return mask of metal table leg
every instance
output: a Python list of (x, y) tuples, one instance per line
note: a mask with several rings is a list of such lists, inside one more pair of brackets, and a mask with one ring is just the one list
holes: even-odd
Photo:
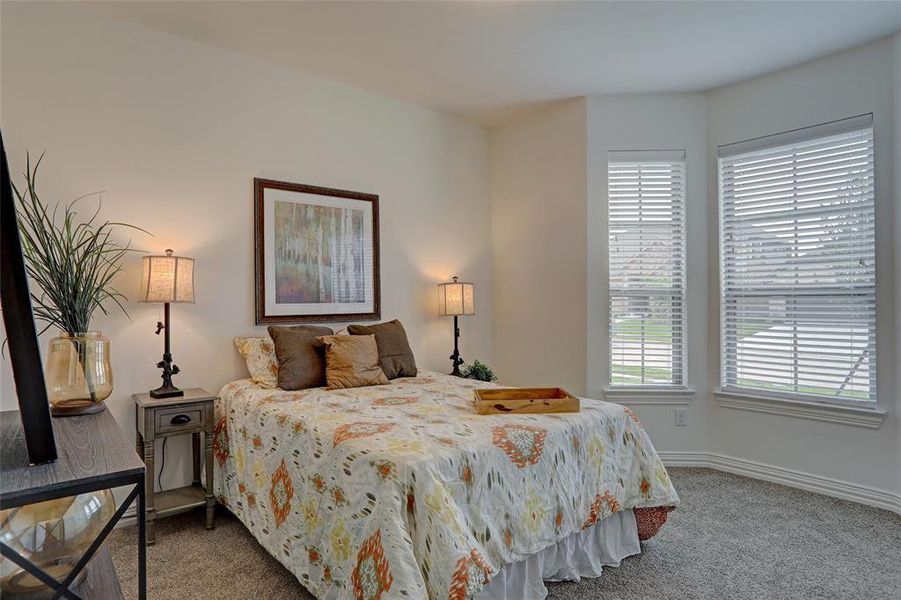
[(146, 600), (146, 515), (145, 511), (146, 491), (143, 478), (136, 486), (138, 489), (138, 505), (137, 509), (138, 529), (138, 596), (139, 600)]
[(81, 600), (81, 598), (73, 592), (66, 586), (49, 575), (40, 568), (29, 561), (20, 555), (5, 544), (0, 541), (0, 553), (5, 558), (10, 560), (53, 590), (55, 590), (55, 595), (59, 597), (64, 597), (70, 600)]

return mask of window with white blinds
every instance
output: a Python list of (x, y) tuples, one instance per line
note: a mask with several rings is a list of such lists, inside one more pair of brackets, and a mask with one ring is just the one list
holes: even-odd
[(608, 153), (609, 315), (609, 338), (610, 342), (609, 383), (613, 386), (683, 386), (685, 369), (685, 151), (617, 152)]
[(761, 392), (781, 397), (845, 403), (872, 403), (876, 401), (875, 356), (875, 303), (874, 152), (872, 114), (719, 148), (721, 267), (721, 383), (725, 390)]

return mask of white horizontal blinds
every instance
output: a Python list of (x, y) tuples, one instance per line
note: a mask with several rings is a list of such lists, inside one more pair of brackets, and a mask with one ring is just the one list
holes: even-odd
[(846, 402), (875, 402), (875, 291), (874, 158), (872, 117), (850, 130), (823, 133), (814, 128), (807, 137), (787, 143), (736, 154), (721, 151), (719, 162), (721, 225), (721, 287), (722, 383), (724, 388), (758, 390), (785, 397)]
[(650, 152), (610, 152), (608, 156), (609, 310), (610, 374), (610, 385), (684, 386), (685, 260), (685, 170), (684, 151), (654, 151)]

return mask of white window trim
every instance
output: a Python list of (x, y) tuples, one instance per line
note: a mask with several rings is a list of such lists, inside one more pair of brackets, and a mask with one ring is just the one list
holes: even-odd
[(886, 412), (875, 407), (870, 408), (840, 404), (789, 399), (782, 397), (771, 397), (761, 394), (721, 390), (715, 390), (714, 395), (718, 405), (723, 408), (786, 416), (854, 426), (869, 429), (879, 429), (886, 416)]
[[(725, 408), (780, 415), (851, 425), (872, 429), (879, 429), (887, 414), (879, 408), (878, 388), (874, 401), (859, 405), (851, 401), (807, 400), (785, 395), (771, 396), (760, 390), (743, 388), (735, 390), (718, 389), (712, 392), (719, 406)], [(866, 113), (861, 115), (788, 131), (783, 133), (767, 135), (740, 142), (717, 146), (717, 160), (771, 147), (796, 143), (815, 138), (852, 131), (866, 127), (873, 127), (874, 120), (873, 113)], [(719, 228), (719, 244), (718, 251), (720, 266), (719, 289), (720, 319), (723, 311), (722, 274), (723, 247), (722, 232), (722, 194), (718, 183), (717, 197)], [(724, 352), (723, 342), (720, 338), (719, 356), (721, 362)], [(722, 385), (722, 367), (720, 362), (720, 385)], [(877, 296), (879, 286), (877, 280), (876, 289)]]
[(638, 405), (649, 405), (680, 406), (689, 405), (694, 401), (696, 394), (695, 390), (690, 388), (658, 387), (620, 387), (607, 387), (602, 392), (607, 401), (623, 404)]
[(717, 146), (717, 157), (723, 158), (779, 146), (803, 142), (815, 138), (855, 131), (873, 125), (873, 113), (866, 113), (861, 115), (832, 121), (818, 125), (799, 128), (782, 133), (761, 136), (748, 140)]
[[(608, 261), (605, 267), (605, 276), (607, 280), (607, 321), (606, 325), (608, 358), (605, 365), (606, 375), (606, 382), (603, 394), (614, 402), (628, 402), (615, 398), (627, 399), (630, 404), (689, 404), (694, 398), (694, 390), (689, 388), (688, 309), (689, 290), (688, 279), (687, 218), (688, 207), (687, 164), (687, 151), (683, 149), (656, 149), (652, 150), (607, 150), (607, 168), (611, 162), (683, 162), (683, 231), (684, 239), (682, 274), (682, 302), (681, 383), (670, 385), (646, 385), (614, 384), (610, 383), (612, 375), (612, 339), (610, 335), (610, 300), (612, 291), (609, 285), (609, 236), (604, 236), (607, 244)], [(606, 181), (609, 187), (609, 169)], [(609, 232), (609, 219), (606, 225)]]

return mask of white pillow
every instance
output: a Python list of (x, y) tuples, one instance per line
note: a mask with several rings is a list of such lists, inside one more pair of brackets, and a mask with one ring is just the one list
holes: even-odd
[(246, 362), (247, 368), (254, 383), (267, 388), (276, 388), (278, 384), (278, 363), (273, 342), (269, 336), (264, 337), (234, 337), (234, 343), (237, 349)]

